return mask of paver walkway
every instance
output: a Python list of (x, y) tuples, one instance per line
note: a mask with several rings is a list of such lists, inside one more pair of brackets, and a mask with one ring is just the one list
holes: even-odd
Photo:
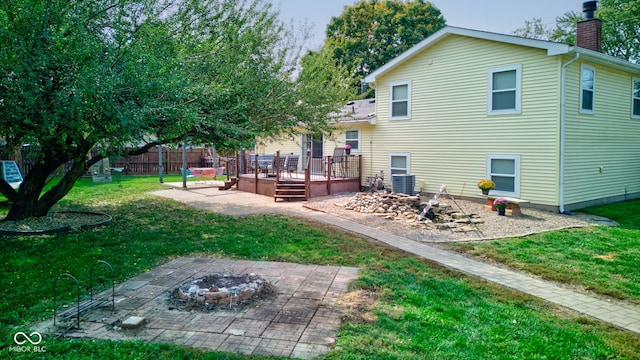
[(461, 255), (379, 230), (348, 220), (325, 213), (306, 209), (301, 202), (281, 203), (274, 203), (272, 198), (233, 190), (227, 191), (218, 191), (217, 189), (179, 190), (172, 189), (154, 192), (156, 195), (171, 198), (195, 207), (233, 215), (260, 213), (292, 213), (346, 229), (377, 240), (394, 247), (438, 263), (442, 265), (542, 299), (603, 321), (620, 328), (640, 334), (640, 306), (632, 305), (613, 300), (604, 300), (560, 287), (555, 284), (465, 257)]

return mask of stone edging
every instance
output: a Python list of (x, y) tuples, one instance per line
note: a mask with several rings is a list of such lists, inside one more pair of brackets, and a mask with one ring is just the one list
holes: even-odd
[[(74, 227), (66, 225), (57, 228), (38, 230), (28, 230), (24, 231), (16, 230), (4, 230), (0, 229), (0, 235), (41, 235), (61, 233), (71, 231)], [(105, 220), (90, 224), (84, 224), (79, 226), (74, 228), (85, 229), (88, 229), (104, 225), (107, 225), (111, 223), (113, 219), (111, 215), (105, 213), (88, 211), (61, 211), (59, 212), (53, 212), (60, 214), (89, 214), (99, 216), (103, 216), (107, 218)]]

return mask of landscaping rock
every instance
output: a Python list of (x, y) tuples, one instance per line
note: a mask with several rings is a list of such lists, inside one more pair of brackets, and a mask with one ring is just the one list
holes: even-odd
[[(414, 223), (423, 225), (411, 227), (425, 227), (431, 229), (450, 230), (457, 227), (457, 224), (480, 224), (484, 221), (476, 214), (470, 214), (466, 215), (459, 211), (455, 211), (450, 204), (431, 200), (431, 208), (424, 218), (418, 222), (418, 218), (424, 209), (428, 207), (428, 202), (422, 202), (420, 196), (411, 196), (400, 194), (358, 193), (341, 206), (346, 210), (350, 210), (366, 214), (374, 214), (389, 220), (403, 220), (408, 224)], [(429, 224), (439, 224), (439, 226), (432, 226)]]
[(144, 317), (132, 316), (122, 322), (121, 328), (126, 329), (137, 329), (143, 325), (144, 325), (146, 321)]

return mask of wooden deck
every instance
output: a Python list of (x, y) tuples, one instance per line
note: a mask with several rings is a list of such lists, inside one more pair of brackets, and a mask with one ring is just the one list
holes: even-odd
[[(292, 174), (290, 178), (288, 174), (281, 174), (279, 181), (277, 177), (264, 176), (264, 174), (260, 174), (257, 178), (252, 174), (244, 174), (239, 176), (237, 183), (237, 190), (259, 194), (276, 198), (276, 192), (278, 187), (294, 184), (300, 185), (304, 190), (304, 199), (329, 195), (346, 192), (359, 192), (361, 189), (360, 179), (356, 178), (331, 178), (315, 176), (310, 179), (306, 184), (304, 174)], [(285, 196), (280, 198), (286, 199)]]
[[(239, 174), (225, 183), (235, 185), (238, 190), (273, 197), (275, 201), (279, 199), (287, 200), (298, 199), (305, 200), (311, 198), (346, 192), (359, 192), (361, 188), (362, 172), (362, 156), (343, 156), (334, 158), (330, 156), (323, 158), (312, 159), (310, 151), (307, 151), (306, 164), (298, 164), (298, 155), (292, 155), (295, 159), (293, 170), (289, 171), (287, 156), (282, 164), (278, 159), (282, 159), (279, 152), (273, 155), (262, 155), (265, 160), (261, 163), (261, 155), (249, 154), (242, 156), (238, 155), (235, 161), (239, 166), (235, 167)], [(229, 165), (227, 165), (227, 174), (231, 174)], [(227, 189), (231, 186), (225, 186), (220, 189)]]

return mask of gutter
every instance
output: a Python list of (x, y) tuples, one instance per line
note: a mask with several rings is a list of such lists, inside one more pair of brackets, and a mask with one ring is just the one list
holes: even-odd
[(564, 214), (566, 211), (564, 207), (565, 201), (564, 195), (565, 191), (565, 151), (566, 141), (565, 136), (566, 126), (565, 122), (566, 102), (566, 70), (568, 66), (579, 59), (581, 53), (576, 53), (575, 57), (562, 65), (561, 72), (561, 97), (560, 120), (560, 173), (559, 196), (559, 212)]

